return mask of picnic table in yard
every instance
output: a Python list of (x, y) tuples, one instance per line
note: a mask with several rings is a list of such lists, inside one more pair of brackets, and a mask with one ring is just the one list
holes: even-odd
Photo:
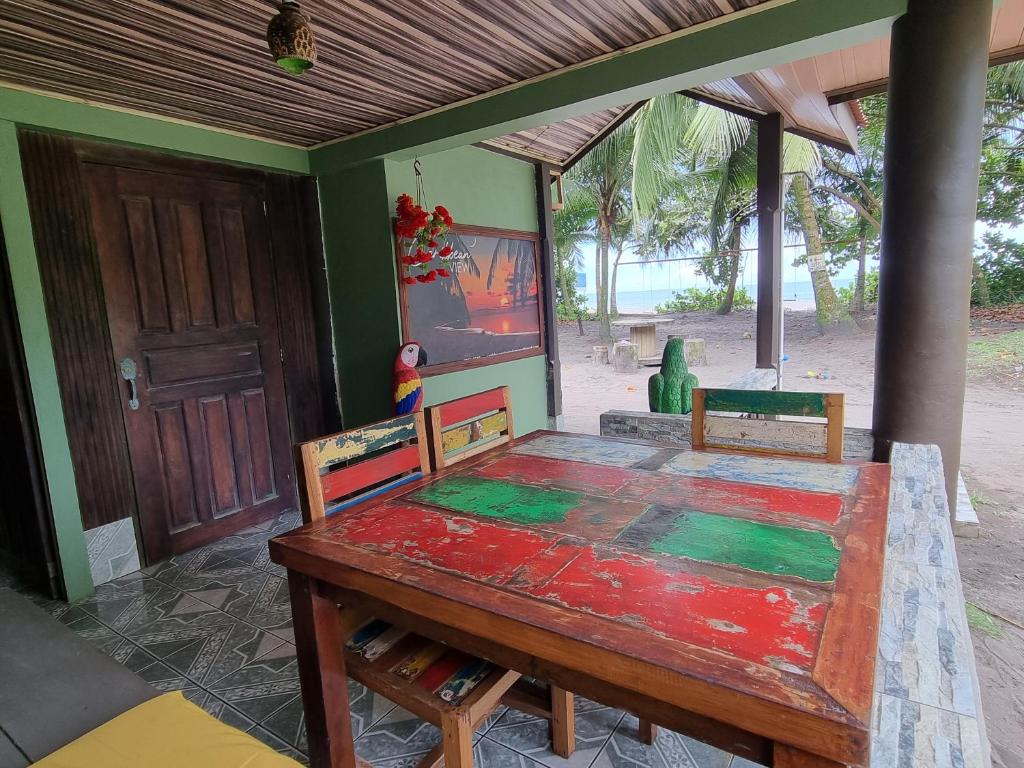
[(353, 608), (688, 735), (758, 763), (783, 767), (867, 765), (889, 489), (889, 465), (866, 462), (837, 464), (690, 450), (616, 438), (536, 432), (449, 469), (435, 473), (271, 541), (271, 557), (288, 570), (312, 764), (354, 766), (338, 605)]
[(672, 322), (672, 318), (644, 317), (636, 317), (612, 321), (612, 326), (623, 327), (628, 327), (630, 332), (630, 342), (639, 348), (639, 361), (641, 365), (649, 365), (660, 364), (661, 356), (658, 350), (656, 335), (658, 325)]

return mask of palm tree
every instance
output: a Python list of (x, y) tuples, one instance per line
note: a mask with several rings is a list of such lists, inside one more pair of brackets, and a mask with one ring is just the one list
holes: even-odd
[(627, 121), (586, 154), (567, 174), (573, 188), (590, 197), (596, 208), (596, 238), (597, 242), (596, 265), (597, 315), (599, 325), (599, 334), (604, 339), (611, 339), (609, 308), (609, 254), (612, 230), (625, 212), (626, 204), (625, 192), (630, 182), (630, 163), (633, 144), (633, 121)]
[(582, 320), (582, 310), (576, 298), (575, 275), (582, 266), (583, 254), (582, 245), (595, 241), (594, 226), (597, 215), (597, 208), (593, 199), (586, 192), (575, 187), (571, 180), (566, 180), (563, 198), (563, 207), (554, 213), (554, 236), (553, 241), (558, 288), (562, 305), (574, 313), (580, 328), (580, 335), (583, 335)]

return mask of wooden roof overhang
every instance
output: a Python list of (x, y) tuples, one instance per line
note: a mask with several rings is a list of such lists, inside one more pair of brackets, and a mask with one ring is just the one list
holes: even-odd
[[(319, 48), (318, 66), (300, 78), (290, 77), (273, 65), (263, 37), (278, 0), (20, 0), (0, 5), (0, 86), (166, 119), (308, 150), (311, 169), (334, 167), (372, 157), (399, 157), (482, 141), (536, 159), (564, 163), (659, 89), (691, 87), (731, 69), (735, 60), (760, 58), (778, 63), (793, 49), (826, 48), (832, 40), (870, 40), (869, 29), (884, 29), (905, 8), (905, 0), (875, 0), (852, 11), (839, 0), (517, 0), (496, 4), (465, 0), (427, 0), (414, 6), (401, 0), (304, 0), (303, 9), (311, 17)], [(0, 117), (20, 122), (22, 113), (0, 106)]]
[[(856, 150), (856, 124), (862, 117), (850, 100), (885, 91), (888, 81), (889, 57), (889, 38), (885, 37), (850, 47), (686, 90), (685, 95), (753, 119), (771, 113), (783, 113), (787, 131), (849, 152)], [(486, 145), (514, 150), (525, 156), (533, 156), (566, 170), (640, 105), (634, 104), (577, 119), (575, 124), (588, 123), (597, 128), (589, 140), (581, 142), (579, 134), (568, 130), (561, 124), (554, 124), (488, 141)], [(990, 62), (993, 66), (1024, 58), (1024, 0), (1004, 0), (994, 8), (990, 41)]]

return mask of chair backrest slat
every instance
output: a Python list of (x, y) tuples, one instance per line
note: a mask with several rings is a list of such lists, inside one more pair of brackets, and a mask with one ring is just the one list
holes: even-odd
[(826, 393), (759, 390), (705, 389), (705, 410), (722, 412), (815, 417), (826, 418)]
[[(695, 451), (716, 448), (739, 451), (824, 458), (830, 462), (841, 462), (842, 456), (844, 399), (842, 393), (812, 393), (753, 390), (695, 389), (693, 395), (692, 446)], [(824, 421), (776, 420), (730, 416), (722, 413), (825, 419)]]
[(430, 472), (427, 438), (423, 413), (402, 416), (307, 442), (298, 447), (299, 470), (304, 479), (304, 495), (303, 516), (306, 523), (315, 520)]
[(509, 442), (514, 436), (510, 391), (507, 386), (490, 390), (426, 408), (427, 420), (430, 432), (431, 458), (434, 469), (440, 469), (494, 447)]

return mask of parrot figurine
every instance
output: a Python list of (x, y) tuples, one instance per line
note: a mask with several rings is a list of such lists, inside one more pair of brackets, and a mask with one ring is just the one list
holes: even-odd
[(664, 350), (660, 372), (649, 377), (649, 404), (652, 412), (657, 413), (685, 414), (692, 412), (692, 391), (699, 383), (697, 377), (689, 372), (684, 357), (684, 343), (682, 338), (677, 337), (669, 339)]
[(407, 341), (401, 347), (396, 357), (394, 367), (394, 406), (396, 415), (402, 415), (417, 412), (422, 408), (424, 392), (421, 378), (415, 368), (427, 363), (426, 353), (416, 341)]

